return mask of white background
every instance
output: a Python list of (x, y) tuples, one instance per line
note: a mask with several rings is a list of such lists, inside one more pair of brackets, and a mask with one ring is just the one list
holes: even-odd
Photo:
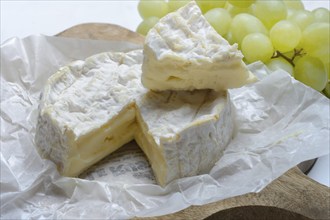
[[(22, 38), (34, 34), (54, 35), (72, 26), (83, 23), (97, 22), (117, 24), (129, 29), (135, 31), (138, 25), (142, 20), (139, 15), (137, 9), (138, 0), (96, 1), (7, 1), (1, 0), (1, 31), (0, 42), (2, 43), (12, 37), (17, 37)], [(328, 186), (330, 185), (329, 178), (329, 155), (324, 157), (320, 157), (309, 174), (309, 176), (319, 182)], [(324, 7), (329, 9), (330, 5), (329, 0), (321, 1), (303, 1), (306, 9), (312, 10), (319, 7)]]

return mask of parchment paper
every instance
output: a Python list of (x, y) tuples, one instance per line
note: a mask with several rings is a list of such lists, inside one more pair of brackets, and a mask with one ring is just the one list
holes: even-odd
[(1, 45), (1, 211), (1, 218), (26, 219), (78, 219), (122, 219), (137, 216), (152, 216), (172, 213), (183, 209), (191, 205), (199, 205), (251, 192), (258, 192), (273, 180), (300, 162), (321, 156), (329, 153), (329, 100), (317, 92), (296, 81), (285, 72), (280, 70), (271, 73), (260, 63), (253, 64), (248, 67), (262, 79), (257, 83), (237, 89), (229, 90), (235, 116), (235, 135), (222, 157), (208, 174), (175, 180), (163, 189), (156, 184), (150, 167), (143, 153), (133, 141), (88, 170), (78, 178), (61, 177), (51, 161), (40, 158), (34, 146), (34, 139), (39, 95), (48, 77), (60, 67), (73, 60), (85, 58), (93, 54), (106, 51), (125, 51), (140, 48), (140, 46), (124, 42), (94, 41), (42, 36), (31, 36), (24, 39), (13, 38)]

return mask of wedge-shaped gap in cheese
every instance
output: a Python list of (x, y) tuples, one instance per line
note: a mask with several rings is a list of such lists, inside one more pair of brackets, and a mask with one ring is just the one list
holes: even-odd
[(116, 184), (127, 184), (128, 182), (131, 184), (145, 184), (147, 183), (152, 184), (156, 184), (156, 180), (151, 167), (145, 154), (136, 142), (133, 140), (114, 152), (110, 154), (100, 161), (95, 164), (79, 175), (79, 178), (90, 180), (104, 181), (106, 182), (110, 181)]
[(84, 170), (133, 139), (135, 139), (149, 160), (158, 183), (163, 186), (175, 179), (207, 172), (212, 168), (231, 138), (233, 130), (232, 126), (229, 100), (225, 92), (217, 92), (210, 90), (153, 92), (144, 88), (140, 81), (141, 77), (142, 50), (126, 53), (111, 53), (95, 55), (83, 62), (76, 62), (67, 68), (63, 68), (49, 79), (41, 101), (39, 117), (37, 126), (36, 143), (41, 155), (54, 161), (61, 174), (68, 176), (77, 176)]

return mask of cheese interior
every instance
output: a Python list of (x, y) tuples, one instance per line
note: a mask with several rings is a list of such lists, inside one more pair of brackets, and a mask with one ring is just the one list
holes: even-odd
[(75, 141), (73, 143), (69, 151), (67, 160), (66, 165), (61, 173), (66, 176), (77, 176), (83, 171), (100, 160), (105, 156), (116, 150), (133, 139), (134, 134), (136, 129), (135, 116), (135, 110), (133, 106), (130, 106), (125, 108), (115, 117), (101, 127), (90, 132), (80, 137)]

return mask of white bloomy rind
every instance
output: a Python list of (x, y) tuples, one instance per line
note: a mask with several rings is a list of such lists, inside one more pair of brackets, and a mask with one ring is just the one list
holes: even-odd
[(255, 81), (256, 79), (248, 70), (242, 59), (243, 55), (237, 48), (237, 44), (231, 45), (215, 31), (203, 16), (199, 8), (195, 2), (191, 2), (177, 11), (169, 14), (162, 18), (148, 33), (145, 40), (144, 51), (142, 82), (145, 87), (154, 90), (183, 90), (206, 89), (212, 89), (217, 91), (240, 87), (245, 84)]
[(60, 173), (66, 176), (77, 176), (93, 164), (130, 141), (135, 139), (147, 156), (151, 164), (157, 180), (160, 185), (165, 185), (174, 179), (208, 172), (219, 158), (232, 136), (233, 127), (229, 101), (225, 92), (217, 92), (209, 90), (173, 92), (175, 91), (155, 92), (145, 89), (141, 83), (141, 67), (143, 55), (141, 50), (125, 53), (106, 53), (95, 55), (83, 61), (77, 61), (61, 69), (48, 80), (41, 99), (35, 142), (41, 156), (54, 161)]

